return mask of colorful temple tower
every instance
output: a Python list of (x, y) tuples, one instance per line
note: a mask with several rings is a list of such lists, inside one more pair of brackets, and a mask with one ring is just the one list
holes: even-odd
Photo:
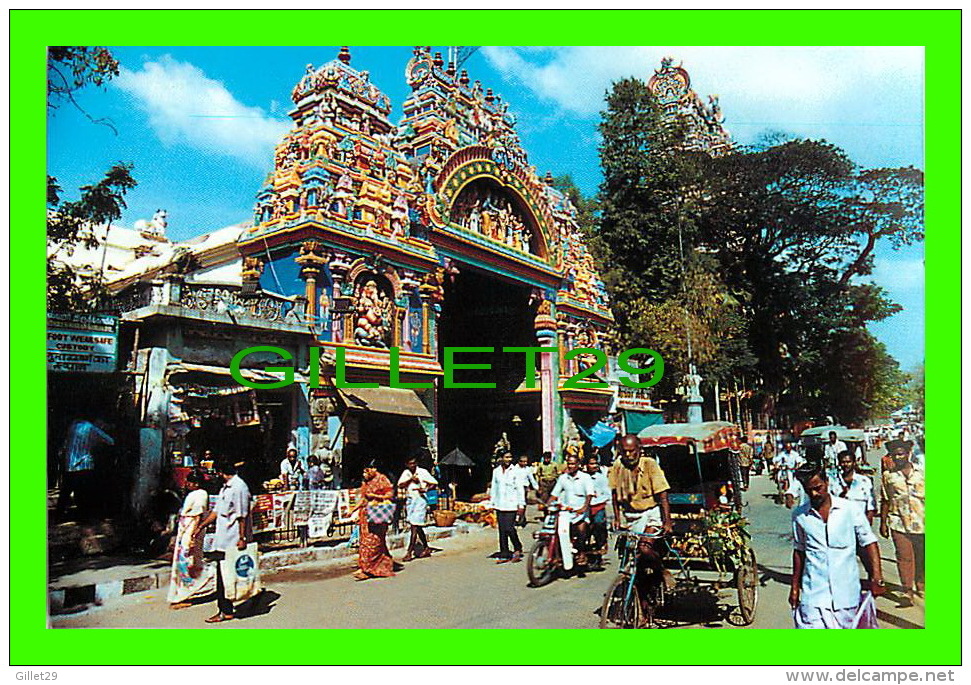
[[(363, 71), (351, 67), (351, 53), (345, 46), (335, 60), (317, 68), (310, 66), (292, 91), (294, 127), (276, 147), (273, 171), (256, 198), (252, 227), (242, 232), (238, 245), (244, 260), (243, 290), (297, 296), (324, 360), (319, 387), (306, 388), (312, 428), (310, 444), (342, 452), (345, 476), (353, 478), (362, 461), (376, 456), (395, 463), (424, 446), (443, 455), (456, 446), (482, 462), (502, 440), (520, 452), (558, 451), (567, 421), (592, 424), (609, 408), (613, 392), (599, 389), (567, 390), (561, 384), (584, 360), (567, 356), (566, 349), (588, 346), (610, 352), (612, 314), (594, 260), (581, 240), (574, 206), (553, 185), (552, 175), (539, 178), (515, 132), (515, 119), (499, 97), (425, 47), (417, 47), (404, 72), (412, 92), (403, 104), (404, 117), (396, 127), (388, 120), (392, 104)], [(481, 348), (456, 354), (455, 362), (489, 364), (489, 370), (464, 370), (455, 381), (496, 387), (445, 388), (445, 348)], [(526, 352), (502, 352), (502, 347), (556, 347), (536, 354), (536, 378), (526, 378)], [(339, 371), (352, 383), (373, 383), (378, 387), (337, 388), (333, 378)]]
[(685, 123), (687, 131), (686, 148), (692, 150), (703, 151), (714, 157), (729, 153), (734, 145), (728, 132), (723, 126), (724, 118), (717, 95), (709, 95), (707, 105), (691, 87), (690, 76), (681, 64), (673, 67), (673, 57), (664, 57), (661, 63), (661, 68), (656, 70), (648, 82), (648, 88), (664, 108), (667, 116), (671, 118), (681, 118)]

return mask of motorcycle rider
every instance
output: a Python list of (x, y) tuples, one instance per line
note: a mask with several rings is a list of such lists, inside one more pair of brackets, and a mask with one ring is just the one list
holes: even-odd
[(594, 493), (593, 482), (588, 474), (580, 471), (580, 462), (576, 455), (572, 454), (566, 457), (566, 472), (559, 476), (551, 494), (551, 500), (560, 501), (564, 511), (571, 512), (570, 525), (570, 536), (577, 551), (576, 564), (582, 572), (587, 563), (586, 553), (587, 549), (588, 525), (588, 515), (591, 499)]
[(602, 564), (603, 557), (607, 552), (607, 543), (608, 533), (606, 513), (606, 507), (611, 497), (611, 491), (608, 481), (605, 468), (601, 466), (597, 455), (590, 455), (586, 461), (586, 473), (590, 476), (593, 486), (593, 495), (590, 502), (590, 538), (591, 542), (589, 553), (594, 568), (599, 568)]

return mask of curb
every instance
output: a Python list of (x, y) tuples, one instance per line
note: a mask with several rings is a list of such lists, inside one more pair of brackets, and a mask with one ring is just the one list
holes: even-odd
[[(78, 609), (87, 605), (100, 605), (109, 600), (167, 587), (170, 579), (170, 569), (166, 568), (150, 574), (129, 577), (125, 579), (54, 588), (49, 588), (49, 614), (61, 613), (67, 610)], [(260, 555), (259, 565), (261, 572), (271, 574), (297, 564), (319, 561), (332, 561), (356, 556), (357, 550), (345, 541), (332, 547), (279, 550)], [(429, 541), (440, 540), (467, 534), (484, 528), (481, 524), (471, 524), (457, 521), (454, 526), (446, 528), (431, 526), (426, 527), (426, 534)], [(405, 532), (387, 536), (389, 550), (405, 548), (409, 534)]]

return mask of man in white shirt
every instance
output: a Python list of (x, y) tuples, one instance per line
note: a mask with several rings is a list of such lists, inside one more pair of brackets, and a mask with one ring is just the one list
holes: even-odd
[(803, 487), (797, 478), (791, 478), (789, 487), (784, 494), (785, 505), (787, 509), (792, 509), (807, 503), (809, 499)]
[[(516, 520), (525, 513), (525, 492), (517, 469), (512, 464), (513, 458), (511, 452), (505, 452), (500, 456), (499, 465), (494, 469), (490, 490), (490, 497), (493, 508), (496, 512), (497, 518), (500, 550), (498, 554), (497, 563), (502, 563), (510, 561), (519, 562), (522, 558), (522, 546), (515, 529)], [(514, 551), (510, 555), (509, 546), (510, 540)]]
[(576, 559), (577, 565), (582, 568), (587, 564), (586, 556), (588, 529), (588, 514), (591, 500), (594, 494), (593, 483), (589, 475), (580, 471), (578, 457), (572, 454), (566, 458), (566, 472), (560, 475), (551, 494), (551, 499), (558, 501), (566, 512), (570, 512), (570, 535), (578, 552)]
[(534, 470), (529, 462), (529, 458), (525, 453), (519, 457), (518, 463), (516, 467), (518, 471), (522, 486), (524, 490), (524, 497), (528, 493), (528, 489), (531, 488), (538, 492), (538, 483), (534, 474)]
[(868, 476), (856, 472), (856, 461), (852, 453), (848, 450), (844, 450), (837, 456), (840, 469), (840, 477), (834, 489), (842, 498), (852, 501), (863, 511), (868, 521), (871, 525), (876, 512), (875, 498), (872, 481)]
[(835, 482), (840, 474), (839, 462), (839, 454), (848, 449), (846, 444), (838, 438), (836, 431), (829, 431), (828, 436), (828, 441), (824, 447), (824, 463), (828, 473), (827, 474), (831, 482)]
[(237, 474), (237, 468), (232, 458), (224, 457), (217, 462), (216, 469), (224, 483), (215, 506), (200, 525), (198, 529), (204, 531), (214, 520), (216, 524), (212, 557), (217, 561), (217, 605), (219, 610), (217, 614), (207, 619), (206, 623), (215, 623), (233, 619), (235, 615), (233, 602), (226, 598), (223, 580), (223, 567), (226, 553), (234, 547), (243, 551), (252, 537), (252, 524), (250, 514), (250, 491), (247, 485)]
[(861, 586), (856, 561), (857, 544), (864, 549), (864, 561), (870, 580), (870, 590), (876, 597), (884, 592), (877, 540), (860, 508), (848, 500), (830, 495), (826, 469), (809, 467), (798, 471), (798, 477), (810, 500), (793, 511), (792, 520), (794, 547), (790, 601), (797, 628), (853, 628), (860, 601)]
[(791, 439), (787, 439), (783, 441), (783, 448), (775, 457), (773, 461), (778, 489), (781, 497), (784, 502), (784, 494), (789, 490), (794, 471), (806, 462), (796, 449)]
[(427, 522), (427, 505), (426, 492), (438, 485), (438, 481), (425, 469), (418, 466), (417, 458), (413, 457), (406, 462), (406, 467), (397, 481), (399, 493), (403, 490), (406, 496), (406, 519), (410, 527), (410, 539), (406, 554), (402, 561), (407, 562), (415, 558), (424, 558), (431, 554), (424, 528)]
[(594, 566), (600, 568), (603, 556), (607, 554), (607, 541), (608, 533), (606, 511), (607, 503), (611, 501), (611, 490), (605, 469), (601, 466), (597, 457), (593, 455), (587, 458), (586, 467), (586, 473), (590, 477), (593, 489), (593, 494), (590, 501), (590, 554)]
[(285, 459), (281, 461), (280, 468), (280, 479), (285, 490), (294, 489), (300, 489), (301, 485), (301, 481), (305, 473), (304, 469), (298, 458), (298, 451), (294, 448), (288, 448)]

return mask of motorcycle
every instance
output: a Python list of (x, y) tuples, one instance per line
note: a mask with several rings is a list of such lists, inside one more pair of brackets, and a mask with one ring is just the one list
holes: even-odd
[(570, 526), (571, 512), (552, 501), (546, 507), (545, 516), (541, 529), (533, 534), (536, 541), (527, 558), (527, 573), (531, 586), (538, 587), (550, 584), (560, 569), (568, 573), (574, 566), (574, 549), (570, 534)]

